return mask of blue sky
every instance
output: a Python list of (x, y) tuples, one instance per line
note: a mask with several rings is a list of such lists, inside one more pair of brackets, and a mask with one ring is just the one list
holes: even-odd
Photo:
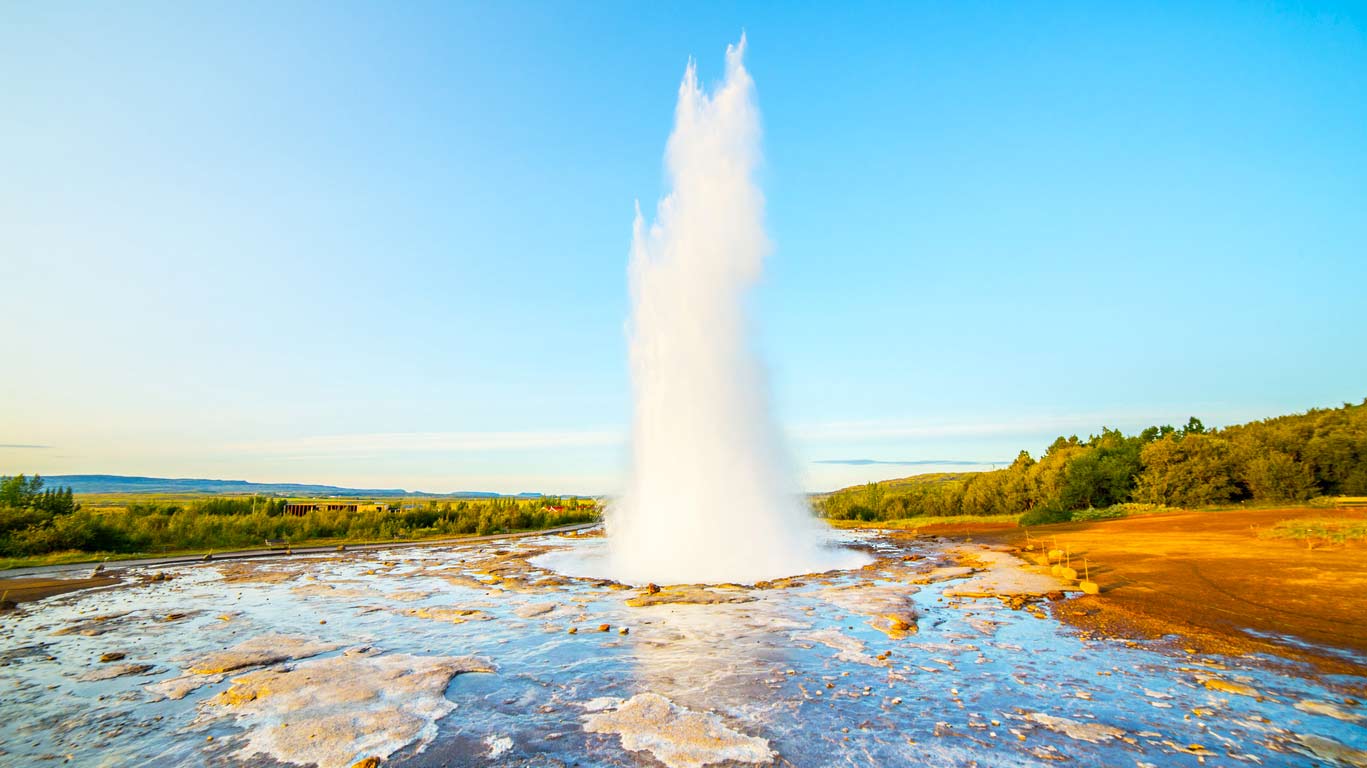
[(196, 476), (437, 490), (611, 492), (620, 484), (630, 403), (625, 361), (626, 263), (634, 201), (650, 209), (662, 192), (662, 157), (678, 83), (690, 55), (706, 82), (720, 76), (725, 46), (745, 30), (765, 131), (763, 179), (773, 251), (754, 309), (778, 413), (809, 489), (936, 468), (932, 465), (830, 464), (831, 459), (994, 462), (1043, 448), (1053, 436), (1201, 417), (1215, 425), (1363, 399), (1367, 382), (1367, 8), (1359, 4), (799, 4), (138, 4), (10, 3), (0, 8), (0, 265), (8, 343), (0, 378), (0, 470)]

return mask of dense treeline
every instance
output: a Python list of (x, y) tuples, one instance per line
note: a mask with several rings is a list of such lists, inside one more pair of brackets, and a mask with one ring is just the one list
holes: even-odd
[(930, 476), (920, 483), (914, 478), (893, 484), (880, 483), (839, 491), (816, 502), (821, 515), (835, 519), (887, 520), (922, 516), (1023, 514), (1022, 524), (1052, 522), (1125, 510), (1125, 505), (1199, 507), (1241, 502), (1302, 502), (1318, 496), (1367, 495), (1367, 402), (1280, 417), (1209, 431), (1194, 417), (1184, 427), (1151, 427), (1134, 436), (1107, 429), (1087, 440), (1059, 437), (1038, 460), (1023, 450), (1009, 468), (988, 472)]
[(297, 542), (325, 539), (352, 541), (411, 539), (445, 535), (486, 534), (546, 528), (598, 520), (598, 505), (588, 499), (475, 499), (452, 502), (433, 500), (408, 508), (396, 502), (383, 509), (312, 511), (298, 516), (285, 513), (286, 499), (258, 497), (211, 497), (181, 502), (136, 502), (117, 508), (87, 509), (74, 502), (69, 489), (43, 491), (41, 478), (20, 476), (0, 481), (0, 555), (17, 557), (71, 550), (114, 553), (152, 553), (171, 550), (227, 549), (260, 546), (267, 538)]

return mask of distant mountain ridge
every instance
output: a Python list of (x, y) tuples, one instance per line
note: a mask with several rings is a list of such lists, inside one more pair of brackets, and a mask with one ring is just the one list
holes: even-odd
[[(185, 478), (165, 478), (90, 474), (86, 475), (52, 475), (42, 476), (48, 487), (70, 487), (76, 494), (121, 493), (160, 493), (255, 494), (285, 496), (376, 497), (419, 496), (439, 498), (498, 498), (506, 495), (493, 492), (463, 491), (444, 494), (408, 491), (403, 489), (357, 489), (315, 484), (273, 483), (258, 483), (246, 481)], [(541, 493), (520, 493), (508, 497), (537, 498)]]

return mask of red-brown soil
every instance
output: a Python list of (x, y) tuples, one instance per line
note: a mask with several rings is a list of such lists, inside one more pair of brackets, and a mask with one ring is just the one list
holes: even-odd
[[(1084, 630), (1125, 637), (1150, 638), (1178, 635), (1181, 646), (1197, 653), (1270, 653), (1315, 664), (1325, 672), (1367, 675), (1367, 543), (1307, 547), (1306, 542), (1259, 536), (1284, 519), (1336, 517), (1367, 518), (1367, 511), (1300, 508), (1168, 513), (1114, 520), (1041, 526), (1029, 530), (1036, 549), (1067, 548), (1080, 573), (1084, 557), (1102, 594), (1077, 598), (1057, 605), (1058, 617)], [(1027, 534), (1020, 529), (993, 533), (972, 531), (974, 538), (995, 539), (1024, 548)]]

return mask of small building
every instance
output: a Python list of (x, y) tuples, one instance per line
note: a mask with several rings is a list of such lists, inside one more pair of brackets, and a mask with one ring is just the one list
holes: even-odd
[(379, 512), (387, 509), (386, 505), (372, 502), (320, 501), (290, 501), (285, 504), (284, 513), (294, 516), (303, 516), (311, 512), (321, 511), (354, 513), (359, 512)]
[(336, 502), (287, 502), (284, 509), (285, 513), (296, 516), (302, 516), (310, 512), (321, 511), (333, 511), (356, 512), (358, 508), (358, 503)]

